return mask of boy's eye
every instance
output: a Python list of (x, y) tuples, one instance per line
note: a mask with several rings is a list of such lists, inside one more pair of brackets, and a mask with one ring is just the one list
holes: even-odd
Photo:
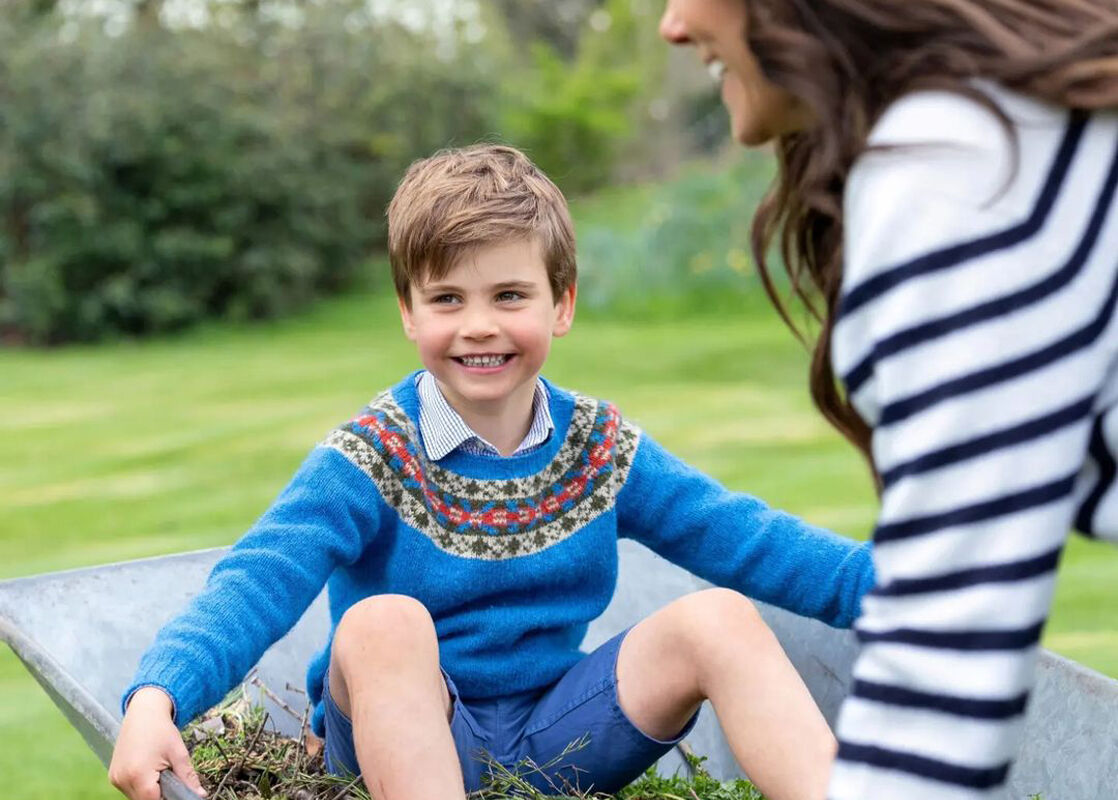
[(461, 302), (457, 295), (451, 294), (440, 294), (431, 298), (431, 302), (437, 304), (451, 304)]
[(497, 296), (497, 300), (501, 302), (513, 301), (523, 299), (524, 296), (521, 292), (512, 290), (501, 291)]

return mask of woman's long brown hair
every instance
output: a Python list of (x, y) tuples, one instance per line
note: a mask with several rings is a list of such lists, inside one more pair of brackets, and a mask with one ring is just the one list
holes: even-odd
[(1025, 94), (1069, 108), (1118, 108), (1118, 0), (742, 0), (748, 7), (747, 41), (767, 79), (795, 96), (811, 114), (809, 128), (777, 138), (778, 175), (753, 220), (753, 251), (766, 290), (787, 324), (803, 339), (774, 283), (765, 255), (778, 245), (794, 293), (819, 324), (810, 371), (811, 396), (824, 416), (866, 456), (872, 467), (871, 432), (840, 389), (830, 358), (830, 344), (842, 277), (842, 198), (847, 176), (856, 158), (865, 150), (870, 128), (890, 103), (906, 93), (923, 89), (945, 89), (969, 96), (991, 108), (1008, 128), (1008, 120), (969, 81), (983, 77)]

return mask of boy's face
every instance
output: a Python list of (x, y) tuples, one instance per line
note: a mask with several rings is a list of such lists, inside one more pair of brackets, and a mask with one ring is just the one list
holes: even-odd
[(489, 410), (511, 398), (529, 399), (534, 392), (535, 381), (549, 353), (552, 337), (566, 335), (573, 321), (576, 292), (574, 286), (553, 299), (546, 268), (538, 246), (532, 239), (484, 246), (466, 254), (443, 278), (409, 287), (411, 308), (401, 299), (399, 306), (406, 335), (417, 345), (421, 362), (434, 375), (448, 401), (459, 410)]

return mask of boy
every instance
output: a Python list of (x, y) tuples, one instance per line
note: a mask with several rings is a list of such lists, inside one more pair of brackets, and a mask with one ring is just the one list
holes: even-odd
[(573, 227), (561, 192), (520, 153), (507, 146), (482, 145), (437, 154), (410, 167), (388, 210), (390, 256), (403, 326), (426, 368), (405, 378), (317, 446), (275, 503), (219, 564), (187, 611), (160, 631), (123, 700), (126, 712), (110, 769), (110, 780), (133, 800), (156, 800), (159, 769), (171, 767), (192, 786), (199, 787), (177, 729), (221, 698), (298, 618), (326, 583), (330, 588), (332, 635), (308, 670), (314, 730), (325, 737), (328, 769), (361, 774), (374, 798), (459, 798), (482, 785), (481, 749), (504, 764), (552, 762), (568, 744), (589, 735), (589, 743), (530, 780), (541, 788), (573, 786), (616, 792), (687, 734), (704, 699), (711, 699), (738, 762), (770, 799), (821, 797), (835, 741), (796, 673), (748, 600), (726, 588), (700, 592), (673, 603), (585, 656), (578, 648), (588, 623), (606, 608), (616, 584), (618, 535), (630, 536), (707, 579), (835, 625), (850, 625), (873, 578), (868, 550), (727, 490), (668, 454), (606, 403), (564, 391), (538, 377), (553, 339), (571, 329), (576, 295)]

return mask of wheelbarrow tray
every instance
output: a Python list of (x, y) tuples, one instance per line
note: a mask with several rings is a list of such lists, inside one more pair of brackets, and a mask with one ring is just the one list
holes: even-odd
[[(0, 638), (7, 642), (104, 764), (108, 764), (120, 724), (119, 701), (143, 652), (159, 629), (201, 589), (212, 567), (227, 549), (220, 548), (42, 575), (0, 582)], [(1029, 705), (1023, 748), (1010, 776), (1010, 798), (1020, 800), (1039, 792), (1045, 800), (1114, 800), (1118, 795), (1118, 682), (1045, 650), (1039, 660), (1038, 683)], [(831, 725), (848, 687), (857, 644), (853, 635), (769, 606), (760, 607)], [(588, 650), (677, 597), (708, 585), (632, 542), (622, 540), (618, 592), (604, 614), (591, 625), (583, 646)], [(326, 592), (321, 594), (289, 633), (268, 650), (257, 666), (258, 677), (289, 707), (300, 710), (307, 704), (302, 692), (308, 658), (323, 645), (330, 628)], [(709, 757), (705, 766), (719, 778), (741, 775), (712, 714), (706, 711), (687, 741), (696, 752)], [(272, 700), (263, 701), (280, 732), (296, 734), (300, 722)], [(197, 796), (167, 772), (162, 783), (166, 800), (194, 800)], [(674, 752), (660, 764), (668, 772), (682, 765)]]

